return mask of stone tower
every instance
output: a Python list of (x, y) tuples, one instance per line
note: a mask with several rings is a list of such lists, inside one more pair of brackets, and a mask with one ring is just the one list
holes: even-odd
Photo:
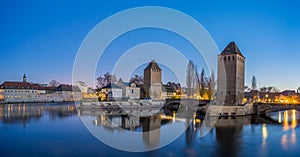
[(222, 99), (224, 101), (224, 105), (238, 105), (243, 103), (244, 93), (244, 89), (245, 67), (245, 58), (242, 54), (237, 46), (234, 42), (230, 42), (224, 50), (218, 56), (218, 71), (217, 92), (217, 99), (220, 100)]
[(143, 86), (145, 94), (145, 98), (150, 98), (154, 100), (160, 100), (162, 97), (162, 71), (155, 61), (153, 59), (144, 70), (144, 82)]

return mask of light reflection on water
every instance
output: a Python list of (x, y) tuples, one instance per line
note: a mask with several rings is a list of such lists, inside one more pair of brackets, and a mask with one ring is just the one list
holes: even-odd
[[(202, 138), (199, 137), (202, 118), (199, 114), (194, 114), (190, 120), (179, 116), (175, 111), (161, 112), (151, 118), (126, 115), (107, 115), (95, 112), (90, 113), (86, 111), (77, 114), (75, 106), (69, 103), (63, 104), (43, 104), (21, 105), (17, 104), (0, 106), (0, 152), (1, 156), (22, 156), (25, 154), (28, 156), (127, 156), (296, 156), (300, 154), (298, 135), (300, 136), (298, 124), (300, 116), (299, 112), (295, 110), (277, 112), (269, 114), (269, 118), (258, 116), (229, 117), (219, 119), (214, 128), (208, 135)], [(148, 130), (162, 128), (167, 125), (175, 125), (178, 127), (186, 127), (191, 121), (191, 125), (186, 129), (185, 133), (169, 145), (157, 150), (145, 153), (132, 153), (120, 151), (107, 146), (93, 137), (87, 130), (82, 123), (78, 115), (82, 116), (86, 116), (90, 118), (90, 124), (101, 129), (104, 135), (113, 133), (116, 136), (120, 136), (124, 133), (120, 128), (136, 132), (143, 132)], [(140, 137), (140, 141), (149, 147), (160, 144), (164, 134), (164, 129), (160, 129), (159, 134), (147, 134), (147, 132)], [(18, 151), (15, 150), (17, 146)]]
[[(273, 119), (278, 121), (278, 123), (282, 123), (282, 127), (283, 133), (280, 140), (281, 146), (284, 149), (282, 150), (287, 150), (290, 148), (296, 148), (297, 146), (297, 138), (296, 129), (298, 122), (300, 118), (300, 112), (296, 110), (287, 110), (285, 111), (280, 111), (276, 113), (271, 113), (270, 116)], [(283, 121), (282, 119), (283, 116)]]

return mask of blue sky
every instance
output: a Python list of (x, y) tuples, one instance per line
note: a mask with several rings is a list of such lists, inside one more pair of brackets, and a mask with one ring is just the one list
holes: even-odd
[[(195, 19), (205, 27), (211, 35), (221, 51), (230, 41), (235, 41), (246, 58), (246, 84), (249, 85), (252, 76), (255, 75), (257, 79), (259, 87), (269, 85), (278, 87), (280, 89), (295, 89), (300, 86), (299, 60), (300, 56), (299, 50), (300, 46), (300, 14), (297, 10), (300, 2), (292, 1), (227, 1), (171, 1), (167, 0), (161, 1), (149, 0), (147, 1), (141, 0), (98, 1), (79, 2), (67, 1), (7, 1), (0, 1), (0, 56), (1, 60), (0, 65), (1, 69), (0, 82), (7, 80), (20, 80), (23, 74), (26, 73), (30, 81), (37, 82), (47, 83), (54, 79), (66, 83), (71, 83), (72, 77), (72, 70), (77, 51), (81, 43), (90, 30), (104, 19), (117, 12), (134, 7), (145, 6), (160, 6), (172, 8), (178, 10), (187, 14)], [(126, 35), (121, 43), (121, 47), (125, 47), (134, 43), (139, 43), (147, 39), (154, 41), (151, 31), (131, 33), (136, 36), (130, 39), (130, 34)], [(168, 43), (168, 32), (157, 32), (160, 36), (159, 40)], [(101, 74), (105, 71), (109, 71), (104, 66), (97, 69), (97, 73)], [(106, 56), (113, 58), (118, 56), (110, 55), (109, 49)], [(144, 38), (138, 38), (142, 33)], [(117, 48), (110, 48), (113, 50), (121, 50)], [(178, 38), (177, 42), (181, 40)]]

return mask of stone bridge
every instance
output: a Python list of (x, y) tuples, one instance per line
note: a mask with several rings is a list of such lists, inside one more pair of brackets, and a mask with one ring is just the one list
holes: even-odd
[(189, 106), (207, 106), (205, 105), (210, 103), (210, 101), (209, 100), (205, 100), (193, 99), (166, 99), (165, 105), (166, 107), (174, 105), (178, 105), (181, 104)]
[(254, 109), (254, 113), (257, 114), (266, 114), (270, 112), (276, 112), (281, 111), (294, 109), (300, 111), (300, 104), (280, 104), (264, 103), (255, 103), (253, 107)]

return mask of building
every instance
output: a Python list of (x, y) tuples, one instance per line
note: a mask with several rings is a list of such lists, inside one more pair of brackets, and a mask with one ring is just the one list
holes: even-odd
[(218, 71), (217, 92), (217, 100), (220, 101), (224, 100), (224, 104), (227, 105), (236, 105), (243, 104), (244, 93), (244, 89), (245, 67), (245, 58), (242, 54), (237, 46), (234, 42), (230, 42), (218, 57)]
[(76, 101), (80, 100), (81, 96), (81, 91), (79, 87), (65, 84), (60, 84), (57, 88), (54, 94), (57, 94), (56, 98), (57, 97), (61, 99), (61, 101), (71, 101), (75, 100)]
[(137, 83), (131, 82), (123, 82), (121, 78), (118, 82), (118, 86), (122, 88), (122, 98), (125, 99), (140, 99), (140, 89), (139, 85), (135, 84)]
[(177, 98), (177, 93), (176, 89), (171, 86), (167, 84), (168, 85), (163, 85), (163, 98), (168, 99)]
[(144, 94), (145, 98), (149, 98), (153, 100), (161, 100), (163, 95), (162, 88), (162, 71), (155, 61), (156, 60), (152, 60), (144, 70), (144, 82), (143, 86)]
[(102, 96), (101, 100), (121, 100), (122, 98), (122, 88), (119, 86), (113, 83), (109, 83), (109, 84), (101, 88), (100, 92)]
[(87, 84), (85, 82), (81, 81), (77, 81), (75, 85), (76, 86), (80, 88), (82, 94), (83, 93), (88, 93), (88, 88), (89, 88)]
[(50, 96), (47, 95), (47, 89), (42, 87), (39, 85), (26, 82), (18, 82), (6, 81), (0, 85), (0, 94), (3, 102), (27, 102), (44, 101), (48, 99), (46, 98)]
[(58, 87), (51, 87), (43, 86), (39, 84), (27, 82), (27, 79), (25, 74), (24, 74), (22, 82), (12, 81), (6, 81), (0, 85), (0, 102), (8, 103), (27, 102), (55, 102), (70, 101), (79, 100), (78, 93), (80, 93), (76, 87), (72, 87), (71, 85), (61, 85)]

